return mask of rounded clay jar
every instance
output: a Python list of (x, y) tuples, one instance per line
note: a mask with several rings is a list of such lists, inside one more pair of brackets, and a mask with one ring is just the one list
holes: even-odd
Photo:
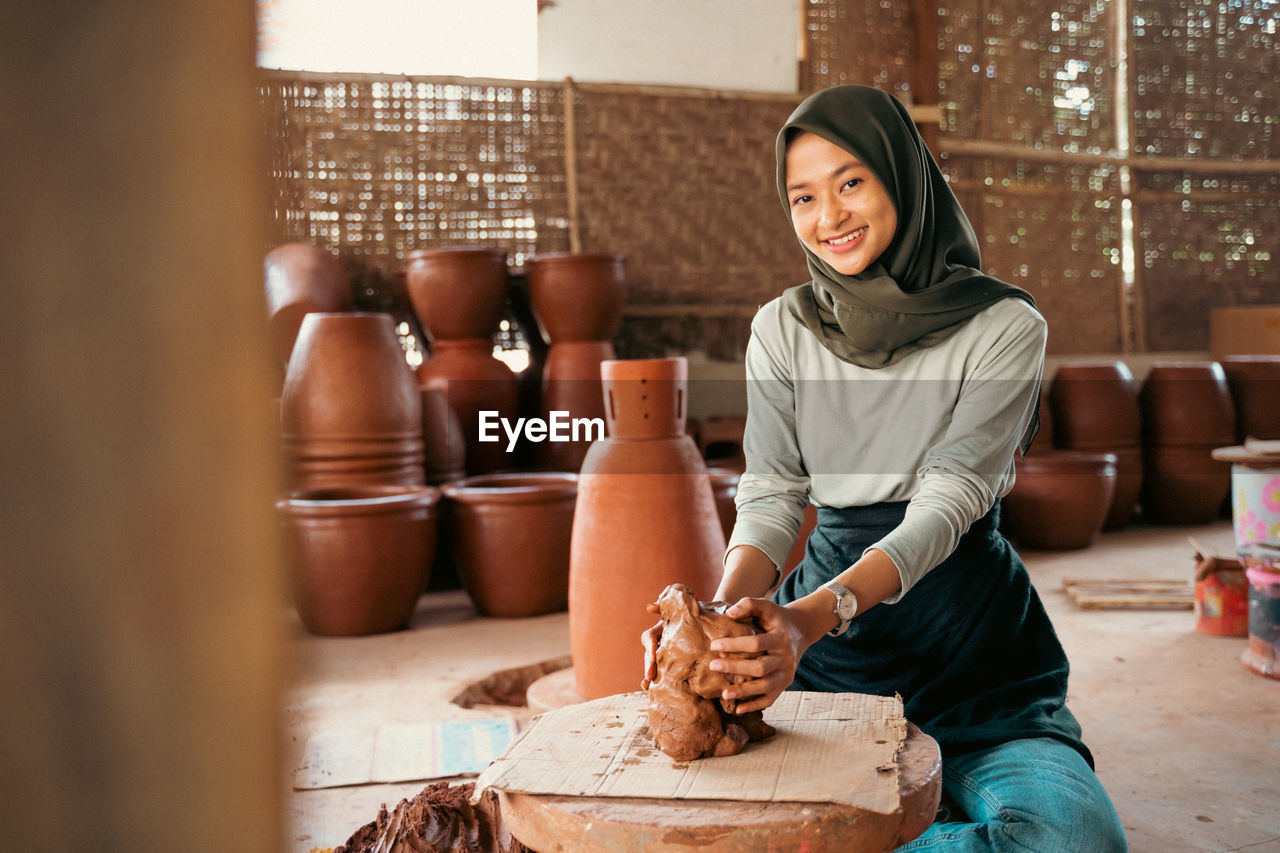
[(496, 329), (505, 310), (508, 296), (507, 251), (493, 248), (467, 246), (451, 248), (414, 250), (408, 254), (405, 275), (406, 288), (419, 322), (426, 328), (433, 340), (445, 339), (488, 338)]
[(1019, 545), (1036, 550), (1065, 550), (1086, 548), (1091, 545), (1101, 530), (1113, 498), (1116, 481), (1116, 455), (1078, 451), (1047, 451), (1022, 457), (1016, 463), (1016, 480), (1012, 490), (1001, 501), (1001, 531)]
[(574, 473), (531, 472), (487, 475), (467, 478), (443, 486), (445, 522), (451, 555), (464, 586), (482, 616), (520, 618), (565, 610), (568, 602), (570, 543), (578, 484)]
[(398, 630), (408, 623), (430, 571), (436, 550), (438, 489), (427, 486), (360, 486), (297, 492), (276, 504), (285, 534), (295, 606), (305, 628), (313, 634), (350, 637)]
[(687, 360), (680, 358), (606, 361), (601, 368), (609, 436), (592, 444), (582, 465), (571, 547), (569, 608), (571, 648), (577, 692), (588, 699), (639, 689), (644, 669), (639, 636), (654, 623), (646, 608), (670, 583), (685, 583), (699, 599), (711, 599), (720, 576), (725, 539), (705, 462), (685, 430), (687, 397)]
[(623, 255), (604, 253), (544, 253), (532, 256), (527, 265), (530, 295), (535, 315), (553, 344), (574, 341), (611, 340), (618, 331), (627, 290), (625, 263)]

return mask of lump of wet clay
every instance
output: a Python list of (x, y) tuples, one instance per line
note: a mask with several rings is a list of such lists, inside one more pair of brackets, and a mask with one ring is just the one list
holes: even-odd
[(474, 807), (469, 802), (475, 786), (474, 782), (456, 785), (440, 782), (428, 786), (411, 800), (403, 799), (391, 813), (383, 805), (374, 821), (358, 829), (345, 844), (335, 849), (333, 853), (532, 853), (511, 835), (502, 820), (496, 793), (488, 789)]
[(766, 739), (775, 733), (775, 728), (764, 722), (760, 710), (736, 715), (736, 702), (725, 702), (720, 696), (726, 687), (746, 678), (710, 670), (708, 665), (715, 656), (732, 657), (711, 652), (709, 645), (712, 639), (751, 635), (758, 631), (750, 619), (734, 619), (724, 614), (722, 602), (699, 602), (690, 587), (672, 583), (648, 609), (661, 615), (661, 634), (655, 630), (645, 637), (648, 654), (656, 663), (656, 676), (647, 682), (649, 725), (656, 746), (675, 760), (686, 761), (707, 756), (725, 756), (739, 753), (748, 742)]

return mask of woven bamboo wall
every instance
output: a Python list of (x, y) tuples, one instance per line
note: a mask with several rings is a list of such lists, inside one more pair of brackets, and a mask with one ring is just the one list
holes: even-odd
[[(1273, 259), (1280, 250), (1280, 178), (1276, 176), (1280, 46), (1268, 28), (1272, 0), (1240, 0), (1227, 8), (1201, 1), (1131, 0), (1129, 113), (1117, 115), (1117, 32), (1113, 0), (959, 0), (936, 10), (941, 135), (938, 157), (980, 236), (986, 270), (1031, 290), (1050, 324), (1050, 353), (1206, 348), (1210, 306), (1280, 302), (1280, 284)], [(516, 266), (534, 252), (579, 248), (623, 252), (628, 258), (633, 290), (617, 349), (627, 357), (702, 350), (714, 358), (741, 358), (753, 308), (804, 276), (803, 260), (774, 196), (772, 141), (796, 98), (551, 83), (272, 72), (261, 87), (268, 131), (273, 138), (277, 242), (300, 238), (392, 272), (411, 248), (469, 243), (507, 247)], [(912, 5), (901, 0), (807, 0), (801, 78), (808, 89), (849, 81), (877, 85), (911, 101)], [(1133, 279), (1122, 275), (1122, 205), (1132, 203), (1137, 264)], [(566, 106), (573, 108), (573, 133), (566, 131)]]

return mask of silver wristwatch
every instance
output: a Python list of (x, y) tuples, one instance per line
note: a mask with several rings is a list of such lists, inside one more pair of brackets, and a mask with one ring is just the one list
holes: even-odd
[(833, 580), (823, 584), (823, 588), (828, 590), (836, 596), (836, 601), (833, 609), (840, 621), (839, 625), (827, 634), (835, 638), (842, 635), (848, 630), (858, 608), (857, 598), (847, 587)]

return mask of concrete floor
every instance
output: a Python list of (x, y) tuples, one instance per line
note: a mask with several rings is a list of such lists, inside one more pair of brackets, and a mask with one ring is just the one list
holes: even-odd
[[(1091, 549), (1072, 552), (1022, 552), (1074, 667), (1068, 700), (1096, 757), (1099, 776), (1113, 798), (1134, 852), (1145, 853), (1189, 851), (1280, 851), (1280, 682), (1261, 677), (1239, 663), (1245, 640), (1200, 634), (1191, 611), (1083, 611), (1062, 593), (1063, 578), (1190, 578), (1193, 564), (1189, 535), (1215, 554), (1230, 555), (1234, 549), (1230, 524), (1225, 521), (1193, 528), (1138, 526), (1103, 535)], [(493, 672), (568, 655), (567, 613), (522, 620), (493, 620), (476, 615), (464, 593), (457, 591), (424, 595), (409, 630), (363, 639), (314, 638), (295, 628), (296, 677), (284, 698), (288, 768), (296, 765), (311, 732), (505, 714), (527, 721), (528, 709), (494, 706), (467, 710), (449, 701), (462, 689)], [(393, 804), (420, 791), (425, 782), (286, 792), (286, 853), (299, 853), (340, 844), (360, 825), (373, 819), (381, 803)]]

